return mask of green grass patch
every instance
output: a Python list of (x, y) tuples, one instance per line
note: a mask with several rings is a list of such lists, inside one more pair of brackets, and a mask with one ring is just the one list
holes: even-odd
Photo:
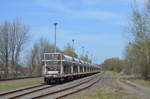
[(111, 92), (113, 93), (101, 93), (97, 94), (97, 95), (95, 99), (140, 99), (135, 96), (129, 96), (128, 94), (127, 98), (125, 98), (126, 96), (122, 93), (117, 93)]
[(18, 82), (13, 84), (5, 85), (0, 85), (0, 91), (4, 91), (17, 88), (29, 86), (31, 85), (43, 83), (43, 81), (41, 80), (37, 80), (39, 81), (35, 81), (25, 82)]
[(116, 77), (116, 78), (121, 76), (119, 73), (111, 71), (106, 71), (105, 73), (111, 76), (112, 77)]
[(98, 93), (96, 96), (96, 98), (101, 99), (120, 99), (124, 96), (120, 93), (110, 92), (109, 93), (105, 92), (100, 92), (102, 93)]

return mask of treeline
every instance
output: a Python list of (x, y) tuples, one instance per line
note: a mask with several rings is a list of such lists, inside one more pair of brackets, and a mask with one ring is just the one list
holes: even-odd
[(109, 58), (111, 59), (106, 59), (101, 65), (103, 70), (107, 70), (117, 72), (122, 72), (123, 69), (125, 64), (124, 65), (124, 60), (122, 60), (118, 58)]
[(11, 22), (9, 21), (5, 21), (4, 23), (0, 24), (0, 59), (1, 73), (5, 74), (6, 79), (7, 78), (9, 73), (11, 72), (11, 74), (16, 75), (18, 72), (18, 70), (20, 66), (19, 62), (19, 58), (26, 42), (27, 42), (29, 34), (29, 27), (21, 22), (22, 21), (16, 20), (15, 20)]
[(136, 6), (133, 10), (131, 25), (129, 29), (131, 34), (132, 38), (129, 43), (126, 49), (125, 54), (125, 59), (127, 63), (127, 67), (130, 73), (133, 73), (138, 74), (145, 78), (145, 79), (149, 79), (148, 78), (150, 74), (150, 0), (147, 0), (149, 1), (145, 4), (145, 8), (140, 11)]
[[(46, 53), (50, 53), (54, 52), (54, 45), (49, 42), (50, 41), (44, 38), (40, 38), (34, 42), (30, 49), (28, 45), (30, 44), (32, 38), (29, 26), (25, 24), (20, 20), (16, 19), (17, 20), (7, 21), (0, 23), (0, 79), (7, 78), (14, 78), (22, 76), (38, 76), (42, 75), (43, 63), (42, 64), (43, 55), (46, 51)], [(57, 52), (63, 53), (72, 57), (79, 58), (80, 58), (85, 61), (90, 62), (91, 62), (91, 60), (88, 56), (87, 54), (83, 55), (80, 55), (75, 52), (75, 48), (69, 44), (67, 44), (62, 51), (58, 47), (56, 48)]]
[[(116, 68), (118, 72), (122, 71), (127, 74), (134, 74), (143, 77), (144, 79), (148, 79), (150, 76), (150, 0), (148, 0), (148, 1), (145, 5), (144, 9), (140, 9), (136, 6), (134, 5), (132, 13), (132, 17), (130, 22), (128, 30), (129, 30), (129, 39), (130, 37), (129, 43), (126, 48), (125, 51), (124, 55), (124, 59), (123, 60), (115, 59), (111, 59), (104, 62), (104, 64), (110, 65), (111, 66), (102, 67), (109, 70), (116, 70)], [(121, 65), (120, 63), (121, 61)], [(119, 62), (116, 62), (117, 61)]]

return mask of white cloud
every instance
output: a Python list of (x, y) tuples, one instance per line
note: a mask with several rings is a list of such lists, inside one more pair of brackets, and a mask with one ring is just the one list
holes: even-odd
[(149, 0), (118, 0), (121, 1), (124, 3), (133, 4), (136, 2), (140, 5), (146, 4), (145, 3)]
[[(48, 9), (52, 9), (56, 11), (59, 11), (63, 13), (63, 16), (75, 19), (77, 18), (78, 19), (86, 19), (101, 20), (116, 19), (120, 18), (121, 14), (118, 14), (113, 12), (101, 10), (85, 9), (79, 10), (71, 9), (73, 8), (66, 6), (68, 5), (64, 5), (66, 4), (60, 1), (62, 0), (55, 0), (57, 1), (49, 0), (38, 0), (38, 3), (39, 5)], [(92, 4), (96, 4), (100, 1), (98, 0), (79, 0), (81, 1), (85, 4), (94, 5)]]
[(48, 9), (53, 9), (61, 11), (66, 13), (72, 11), (70, 9), (65, 6), (66, 5), (62, 3), (62, 0), (37, 0), (38, 5), (42, 7), (44, 7)]
[(96, 5), (102, 0), (81, 0), (82, 4), (87, 5)]
[(149, 0), (134, 0), (136, 1), (140, 4), (143, 4), (147, 2)]
[(106, 11), (77, 11), (79, 12), (74, 12), (74, 16), (73, 17), (84, 19), (88, 19), (99, 20), (104, 20), (113, 19), (117, 19), (121, 17), (117, 14), (112, 12)]

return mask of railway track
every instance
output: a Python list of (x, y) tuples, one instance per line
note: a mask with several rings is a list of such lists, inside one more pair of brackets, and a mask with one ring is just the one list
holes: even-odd
[[(74, 93), (78, 92), (87, 88), (91, 86), (97, 82), (100, 78), (100, 74), (97, 74), (87, 77), (81, 79), (66, 83), (59, 85), (39, 85), (26, 88), (14, 91), (14, 92), (5, 93), (1, 94), (0, 95), (2, 98), (3, 99), (27, 99), (31, 98), (34, 99), (41, 98), (45, 98), (47, 97), (48, 99), (52, 98), (52, 99), (56, 98), (58, 99)], [(101, 75), (102, 77), (102, 74)]]
[(39, 87), (45, 85), (43, 84), (36, 84), (38, 85), (28, 86), (30, 87), (21, 88), (16, 90), (5, 92), (0, 93), (0, 96), (2, 96), (15, 93), (21, 91), (27, 90), (33, 88)]
[(36, 85), (24, 88), (18, 89), (16, 90), (3, 93), (0, 94), (0, 97), (6, 99), (12, 98), (10, 99), (12, 99), (23, 96), (24, 95), (28, 94), (42, 90), (53, 87), (55, 87), (51, 85), (39, 84), (40, 85)]
[(70, 92), (67, 93), (56, 97), (56, 99), (60, 99), (67, 96), (72, 94), (77, 93), (90, 87), (99, 81), (101, 79), (99, 79), (95, 81), (86, 86), (82, 88), (76, 89), (78, 90), (72, 90), (74, 91)]
[(46, 98), (53, 99), (59, 99), (63, 97), (65, 97), (72, 94), (76, 93), (85, 89), (88, 88), (93, 85), (100, 80), (99, 75), (97, 75), (97, 76), (87, 80), (74, 85), (70, 86), (66, 88), (61, 89), (56, 91), (50, 92), (46, 94), (31, 98), (34, 99), (39, 99), (40, 97), (40, 99), (44, 98), (48, 99)]

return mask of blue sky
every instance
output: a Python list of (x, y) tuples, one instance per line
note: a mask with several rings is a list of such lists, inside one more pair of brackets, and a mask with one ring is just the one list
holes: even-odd
[[(81, 54), (81, 47), (84, 46), (85, 48), (85, 52), (88, 51), (91, 57), (91, 53), (95, 57), (94, 61), (98, 63), (103, 62), (107, 58), (116, 57), (123, 58), (123, 54), (127, 41), (126, 35), (127, 35), (126, 31), (126, 27), (131, 15), (131, 4), (133, 0), (0, 0), (0, 11), (1, 13), (0, 18), (0, 22), (3, 22), (5, 20), (12, 20), (16, 18), (22, 18), (23, 22), (29, 25), (31, 29), (30, 31), (32, 36), (30, 43), (31, 45), (41, 37), (44, 37), (50, 40), (51, 43), (55, 42), (53, 38), (54, 36), (54, 28), (53, 23), (58, 21), (58, 27), (57, 44), (62, 50), (67, 43), (71, 43), (72, 39), (75, 39), (75, 47), (77, 52)], [(137, 0), (137, 1), (141, 6), (146, 0)]]

